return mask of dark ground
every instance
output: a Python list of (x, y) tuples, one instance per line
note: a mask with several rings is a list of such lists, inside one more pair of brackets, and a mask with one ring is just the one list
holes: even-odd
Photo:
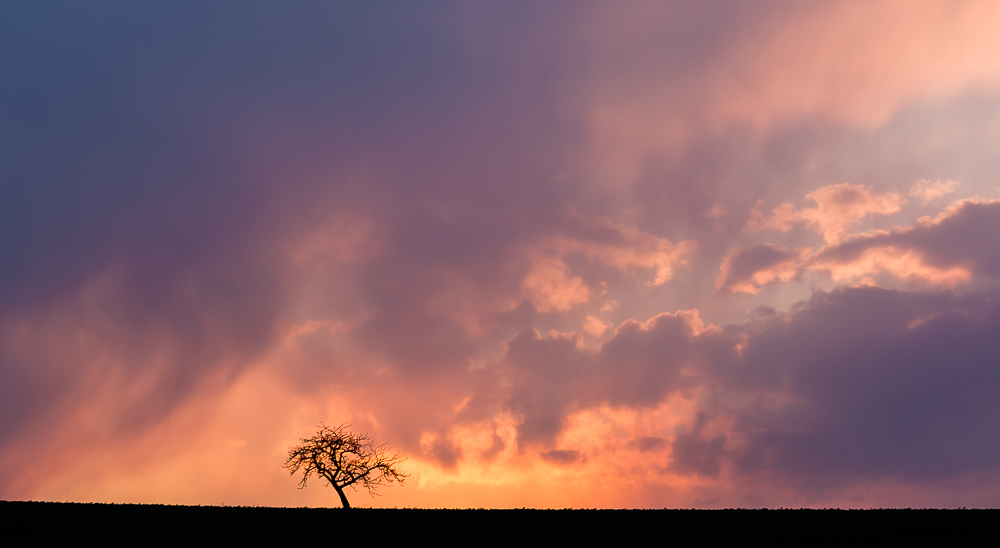
[(538, 544), (598, 543), (690, 546), (744, 544), (816, 546), (901, 543), (935, 545), (940, 544), (996, 542), (1000, 510), (775, 510), (759, 509), (701, 510), (497, 510), (337, 509), (94, 504), (0, 501), (0, 543), (36, 544), (94, 539), (103, 544), (154, 545), (307, 543), (328, 546), (359, 541), (369, 546), (414, 541), (436, 545), (495, 546)]

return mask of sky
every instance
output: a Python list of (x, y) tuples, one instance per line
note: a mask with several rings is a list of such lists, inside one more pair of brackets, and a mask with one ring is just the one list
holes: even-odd
[(1000, 2), (606, 2), (533, 0), (496, 2), (30, 2), (0, 7), (0, 499), (287, 506), (340, 506), (335, 491), (314, 480), (303, 490), (283, 466), (289, 448), (325, 425), (347, 423), (405, 457), (406, 485), (350, 494), (354, 507), (1000, 507), (1000, 103)]

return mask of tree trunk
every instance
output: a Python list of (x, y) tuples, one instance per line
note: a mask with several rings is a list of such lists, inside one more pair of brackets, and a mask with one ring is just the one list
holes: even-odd
[(342, 488), (335, 484), (333, 485), (340, 498), (343, 505), (343, 508), (347, 509), (351, 508), (345, 493)]

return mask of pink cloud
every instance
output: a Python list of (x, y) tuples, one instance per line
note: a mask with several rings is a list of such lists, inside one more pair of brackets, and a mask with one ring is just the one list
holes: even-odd
[(808, 270), (825, 272), (836, 282), (871, 280), (871, 276), (885, 274), (897, 280), (947, 287), (971, 282), (976, 274), (996, 276), (996, 260), (991, 252), (996, 223), (1000, 220), (995, 200), (970, 199), (957, 201), (935, 218), (922, 217), (915, 226), (873, 231), (855, 235), (842, 234), (815, 253), (808, 249), (792, 250), (765, 245), (734, 249), (722, 262), (715, 287), (735, 292), (757, 293), (762, 286), (777, 281), (790, 281)]
[(816, 203), (816, 207), (796, 210), (791, 203), (786, 202), (773, 210), (771, 216), (765, 218), (759, 209), (753, 209), (745, 230), (752, 232), (767, 230), (790, 231), (796, 224), (803, 224), (821, 233), (828, 244), (836, 243), (845, 237), (848, 231), (869, 215), (886, 215), (898, 212), (907, 200), (896, 192), (877, 193), (870, 187), (847, 183), (839, 183), (834, 185), (825, 186), (807, 194), (806, 198)]
[(788, 281), (800, 275), (810, 253), (809, 249), (792, 250), (771, 245), (762, 245), (732, 250), (724, 259), (720, 267), (720, 273), (715, 282), (715, 287), (733, 292), (756, 294), (762, 286), (775, 281)]
[(647, 284), (651, 286), (661, 285), (672, 278), (677, 267), (685, 265), (697, 246), (694, 241), (686, 240), (675, 244), (665, 239), (641, 231), (634, 227), (618, 225), (607, 219), (592, 219), (576, 214), (574, 224), (579, 223), (578, 235), (557, 235), (543, 238), (527, 251), (531, 267), (521, 284), (525, 294), (539, 312), (568, 311), (601, 295), (599, 291), (592, 288), (578, 276), (573, 276), (563, 258), (575, 254), (583, 255), (592, 262), (606, 266), (637, 279), (649, 272)]
[[(817, 6), (773, 4), (732, 8), (722, 17), (700, 6), (639, 3), (613, 9), (596, 4), (584, 11), (583, 24), (570, 35), (581, 42), (587, 69), (580, 87), (570, 96), (585, 109), (592, 141), (588, 159), (598, 174), (617, 185), (632, 186), (645, 158), (655, 151), (672, 150), (706, 134), (715, 135), (743, 128), (764, 136), (805, 119), (873, 131), (910, 105), (953, 97), (972, 91), (995, 90), (1000, 83), (1000, 67), (991, 53), (999, 47), (1000, 9), (988, 2), (931, 2), (917, 6), (889, 1), (875, 6), (853, 2), (832, 2)], [(667, 34), (685, 43), (685, 56), (671, 55)], [(694, 31), (700, 23), (715, 16), (714, 33)]]
[(530, 271), (522, 283), (522, 287), (536, 309), (542, 313), (553, 311), (566, 311), (590, 301), (592, 291), (580, 277), (571, 276), (569, 269), (558, 257), (548, 256), (542, 256), (533, 261)]
[(913, 184), (908, 194), (912, 197), (919, 198), (925, 205), (948, 194), (953, 193), (959, 184), (957, 181), (949, 180), (942, 181), (938, 180), (934, 181), (920, 180)]

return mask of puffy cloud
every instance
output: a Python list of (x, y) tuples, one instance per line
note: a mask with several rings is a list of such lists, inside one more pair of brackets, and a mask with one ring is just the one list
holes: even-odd
[(619, 272), (637, 279), (645, 272), (652, 274), (647, 285), (658, 286), (671, 279), (677, 266), (687, 264), (688, 258), (697, 247), (694, 241), (687, 240), (674, 244), (667, 240), (641, 231), (634, 227), (618, 225), (607, 219), (591, 219), (575, 214), (571, 227), (576, 229), (574, 236), (550, 236), (532, 246), (529, 252), (531, 266), (522, 283), (524, 291), (539, 312), (566, 311), (589, 301), (599, 294), (578, 276), (572, 276), (564, 258), (574, 254), (583, 255), (592, 262), (608, 266)]
[[(495, 377), (496, 387), (476, 397), (493, 403), (522, 420), (517, 429), (519, 446), (523, 448), (533, 445), (551, 446), (566, 426), (567, 417), (575, 411), (604, 404), (629, 407), (636, 405), (654, 407), (669, 393), (691, 389), (699, 367), (706, 359), (700, 350), (722, 336), (718, 327), (705, 325), (696, 311), (681, 311), (675, 314), (663, 313), (644, 322), (629, 320), (618, 327), (612, 337), (596, 351), (579, 344), (579, 335), (558, 335), (544, 338), (534, 328), (523, 331), (507, 343), (507, 351), (497, 362), (487, 367), (485, 373)], [(474, 401), (469, 408), (478, 408), (482, 403)], [(735, 352), (731, 347), (721, 353)]]
[(921, 252), (911, 249), (903, 249), (891, 246), (869, 247), (845, 260), (841, 257), (829, 260), (831, 253), (825, 257), (818, 257), (809, 264), (809, 268), (828, 272), (833, 280), (838, 282), (864, 279), (877, 274), (886, 273), (899, 280), (920, 282), (940, 286), (952, 286), (962, 283), (969, 283), (972, 279), (971, 271), (964, 265), (953, 266), (942, 268), (928, 263)]
[(589, 302), (592, 291), (580, 277), (570, 277), (569, 268), (558, 257), (550, 256), (541, 256), (532, 261), (531, 269), (523, 281), (522, 286), (532, 303), (539, 312), (544, 313), (551, 311), (567, 311), (578, 305)]
[(769, 244), (735, 249), (724, 259), (716, 283), (717, 288), (737, 292), (756, 293), (762, 285), (776, 281), (788, 281), (808, 270), (827, 272), (836, 282), (859, 280), (885, 273), (898, 280), (948, 287), (971, 282), (976, 275), (997, 278), (998, 271), (995, 236), (1000, 228), (1000, 201), (977, 199), (958, 200), (935, 218), (922, 217), (915, 226), (872, 231), (856, 235), (841, 236), (837, 241), (814, 252), (808, 249), (790, 250)]
[[(993, 357), (1000, 348), (991, 333), (1000, 327), (1000, 299), (990, 293), (962, 297), (939, 293), (910, 293), (874, 288), (858, 288), (818, 294), (790, 314), (762, 315), (735, 330), (706, 329), (697, 335), (680, 315), (662, 315), (643, 323), (628, 322), (596, 353), (578, 348), (569, 340), (541, 339), (536, 333), (519, 335), (501, 362), (512, 379), (531, 379), (510, 385), (506, 406), (523, 420), (517, 431), (521, 443), (555, 444), (568, 429), (568, 417), (590, 407), (654, 408), (672, 393), (695, 399), (698, 414), (678, 417), (689, 426), (674, 431), (668, 438), (649, 436), (631, 441), (633, 448), (670, 454), (670, 473), (749, 482), (777, 475), (808, 490), (838, 489), (861, 482), (900, 477), (922, 482), (994, 468), (1000, 443), (991, 426), (1000, 416), (996, 395), (1000, 382)], [(562, 463), (579, 460), (578, 447), (543, 453), (544, 458)], [(735, 345), (745, 347), (738, 356)]]
[(773, 210), (771, 217), (764, 217), (760, 209), (754, 209), (744, 230), (752, 232), (767, 230), (777, 230), (786, 233), (798, 224), (805, 224), (823, 235), (827, 243), (836, 243), (844, 238), (848, 231), (868, 215), (886, 215), (898, 212), (906, 200), (897, 192), (877, 193), (870, 187), (847, 183), (840, 183), (832, 185), (825, 186), (807, 194), (806, 198), (816, 203), (816, 207), (795, 210), (793, 204), (786, 202)]
[(924, 221), (912, 227), (906, 227), (860, 235), (841, 244), (821, 250), (813, 260), (814, 267), (856, 276), (865, 273), (873, 273), (885, 270), (899, 278), (913, 277), (937, 284), (950, 285), (971, 280), (973, 274), (994, 277), (1000, 274), (995, 251), (996, 230), (1000, 227), (1000, 201), (962, 200), (936, 219)]
[[(526, 481), (517, 470), (536, 459), (581, 476), (599, 471), (646, 486), (667, 485), (698, 491), (721, 485), (742, 486), (723, 496), (722, 504), (744, 502), (742, 489), (763, 490), (767, 497), (785, 497), (773, 484), (789, 485), (812, 502), (861, 485), (901, 480), (917, 485), (994, 470), (1000, 439), (990, 433), (1000, 411), (995, 394), (1000, 383), (992, 357), (999, 350), (992, 334), (1000, 324), (1000, 299), (990, 292), (958, 296), (949, 293), (895, 291), (878, 288), (849, 288), (815, 295), (788, 313), (762, 312), (741, 326), (705, 326), (693, 311), (659, 315), (644, 322), (627, 321), (598, 350), (579, 345), (575, 337), (526, 330), (512, 339), (504, 355), (476, 375), (487, 381), (463, 408), (452, 428), (462, 455), (452, 463), (457, 478), (488, 465), (510, 482)], [(491, 449), (502, 438), (502, 457)], [(474, 436), (460, 425), (484, 429)]]
[(593, 316), (587, 315), (585, 325), (584, 323), (583, 329), (585, 332), (593, 337), (598, 338), (602, 336), (607, 330), (613, 327), (613, 324), (606, 324)]

